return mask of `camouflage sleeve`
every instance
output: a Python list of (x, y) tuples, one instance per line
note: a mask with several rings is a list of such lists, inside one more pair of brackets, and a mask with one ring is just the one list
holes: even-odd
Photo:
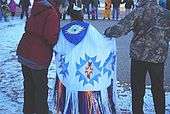
[(166, 30), (166, 38), (170, 43), (170, 28)]
[(166, 19), (165, 25), (165, 29), (166, 33), (165, 31), (165, 36), (168, 41), (170, 41), (170, 11), (168, 10), (166, 10), (165, 13), (166, 17), (163, 18)]
[(170, 30), (169, 28), (167, 38), (170, 43)]
[(106, 29), (104, 34), (108, 37), (116, 37), (114, 38), (120, 37), (127, 34), (128, 33), (132, 30), (133, 30), (133, 26), (136, 12), (136, 10), (133, 10), (133, 11), (122, 19), (116, 24), (111, 27), (110, 27)]

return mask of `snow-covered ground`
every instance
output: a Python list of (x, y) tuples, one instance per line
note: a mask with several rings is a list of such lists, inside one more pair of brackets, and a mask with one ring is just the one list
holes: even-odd
[[(16, 19), (14, 20), (9, 21), (11, 22), (0, 22), (0, 114), (22, 114), (23, 96), (23, 86), (22, 81), (23, 83), (23, 77), (22, 77), (20, 64), (17, 62), (16, 53), (16, 48), (19, 41), (24, 30), (24, 26), (25, 20)], [(131, 110), (131, 92), (128, 84), (124, 83), (125, 84), (120, 84), (119, 82), (117, 83), (118, 87), (118, 105), (120, 109), (122, 112), (126, 112), (126, 114), (130, 114)], [(54, 60), (53, 60), (49, 70), (48, 79), (49, 77), (49, 106), (52, 110), (53, 104), (53, 100), (52, 102), (55, 78), (55, 67)], [(145, 101), (144, 106), (145, 114), (154, 114), (154, 110), (151, 91), (150, 90), (150, 86), (147, 86), (146, 89)], [(170, 114), (170, 93), (166, 91), (166, 107), (167, 113), (165, 114)]]

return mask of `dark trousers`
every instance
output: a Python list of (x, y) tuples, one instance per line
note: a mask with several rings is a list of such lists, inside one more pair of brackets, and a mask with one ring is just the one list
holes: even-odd
[(90, 8), (89, 4), (85, 4), (87, 5), (84, 5), (83, 9), (85, 14), (88, 14), (88, 19), (90, 19)]
[(20, 18), (23, 19), (25, 13), (26, 18), (27, 20), (29, 16), (28, 12), (29, 8), (23, 8), (21, 14)]
[(112, 14), (112, 18), (116, 20), (120, 19), (119, 18), (120, 8), (119, 7), (117, 8), (113, 8)]
[[(98, 7), (92, 6), (92, 10), (93, 10), (92, 13), (92, 20), (96, 20), (94, 19), (98, 20)], [(95, 9), (93, 9), (93, 8), (94, 8)], [(93, 11), (94, 11), (94, 12), (93, 13)], [(94, 14), (96, 15), (93, 15)]]
[(15, 16), (15, 12), (11, 12), (11, 16), (14, 17)]
[(35, 70), (23, 65), (22, 66), (22, 71), (24, 78), (24, 105), (23, 110), (24, 114), (34, 114), (32, 113), (41, 114), (48, 114), (48, 104), (47, 100), (48, 96), (48, 80), (47, 76), (48, 72), (48, 69), (42, 70)]
[(62, 19), (65, 20), (66, 18), (67, 13), (66, 11), (63, 15), (62, 13)]
[(151, 81), (151, 91), (153, 96), (154, 106), (156, 114), (165, 114), (165, 98), (164, 81), (164, 64), (158, 63), (154, 63), (139, 61), (132, 60), (131, 63), (131, 80), (132, 98), (132, 108), (133, 114), (144, 114), (143, 110), (143, 106), (144, 100), (143, 98), (145, 94), (145, 81), (147, 72), (149, 73)]

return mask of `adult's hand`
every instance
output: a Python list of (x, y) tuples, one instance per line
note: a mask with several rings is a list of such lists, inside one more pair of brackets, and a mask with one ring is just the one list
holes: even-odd
[(112, 37), (111, 32), (111, 27), (110, 27), (106, 29), (104, 33), (105, 36), (111, 38)]

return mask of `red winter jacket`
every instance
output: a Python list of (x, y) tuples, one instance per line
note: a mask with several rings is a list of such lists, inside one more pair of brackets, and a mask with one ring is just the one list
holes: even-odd
[(17, 53), (19, 60), (21, 63), (33, 68), (34, 69), (41, 69), (48, 68), (49, 65), (51, 61), (53, 52), (53, 47), (56, 42), (57, 42), (58, 38), (59, 30), (60, 26), (59, 17), (59, 12), (57, 12), (57, 10), (51, 6), (46, 6), (41, 3), (34, 3), (33, 7), (32, 8), (31, 15), (28, 20), (25, 27), (25, 32), (23, 35), (23, 37), (20, 42), (17, 49)]

